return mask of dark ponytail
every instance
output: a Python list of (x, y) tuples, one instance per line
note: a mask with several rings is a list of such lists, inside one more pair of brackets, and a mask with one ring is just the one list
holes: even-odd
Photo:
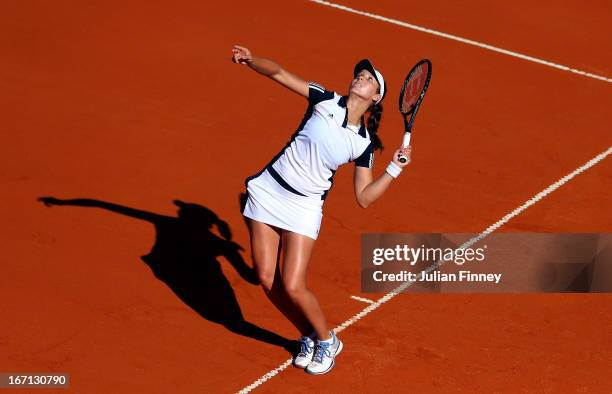
[(383, 147), (382, 142), (380, 138), (377, 133), (378, 129), (381, 119), (383, 111), (383, 107), (381, 103), (373, 105), (370, 109), (370, 113), (367, 122), (367, 127), (373, 146), (374, 150), (380, 150), (382, 153)]

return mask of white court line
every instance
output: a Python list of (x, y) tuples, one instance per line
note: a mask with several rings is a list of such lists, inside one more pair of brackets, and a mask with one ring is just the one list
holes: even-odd
[[(607, 150), (601, 153), (573, 171), (549, 186), (490, 226), (477, 236), (464, 243), (460, 248), (466, 248), (485, 238), (505, 224), (510, 220), (566, 183), (576, 176), (585, 171), (604, 159), (612, 153), (612, 145)], [(377, 309), (383, 304), (389, 301), (404, 290), (411, 286), (414, 282), (405, 282), (400, 285), (347, 320), (334, 329), (334, 332), (339, 333), (370, 313)], [(264, 375), (248, 386), (245, 387), (238, 392), (241, 394), (246, 394), (266, 382), (291, 365), (292, 360), (290, 359)], [(425, 271), (429, 272), (439, 265), (434, 264)]]
[(382, 21), (404, 27), (426, 33), (456, 41), (518, 58), (547, 66), (580, 75), (608, 82), (612, 82), (611, 78), (587, 72), (538, 58), (526, 55), (479, 42), (461, 37), (438, 31), (398, 20), (389, 18), (379, 15), (355, 9), (339, 4), (321, 0), (307, 0), (309, 1), (359, 15)]
[(371, 304), (375, 302), (375, 301), (365, 298), (357, 296), (350, 296), (350, 298), (355, 299), (355, 300)]

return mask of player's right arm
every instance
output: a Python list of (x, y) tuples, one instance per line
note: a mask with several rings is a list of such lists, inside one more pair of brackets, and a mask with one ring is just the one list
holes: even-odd
[[(373, 173), (371, 168), (364, 167), (359, 165), (355, 165), (354, 178), (354, 186), (355, 196), (359, 205), (363, 208), (366, 208), (383, 195), (390, 185), (395, 177), (385, 172), (376, 180), (373, 179)], [(395, 151), (392, 157), (392, 162), (401, 169), (410, 163), (411, 151), (412, 147), (405, 147)], [(399, 162), (399, 155), (401, 152), (408, 160), (404, 163)]]
[(235, 63), (247, 65), (252, 69), (263, 75), (267, 76), (287, 88), (307, 98), (309, 97), (309, 87), (308, 83), (299, 77), (287, 71), (274, 61), (265, 58), (253, 56), (248, 48), (236, 45), (232, 50), (233, 55), (232, 59)]

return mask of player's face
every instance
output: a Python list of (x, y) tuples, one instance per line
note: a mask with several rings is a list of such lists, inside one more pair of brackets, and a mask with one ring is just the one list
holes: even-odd
[(350, 94), (354, 94), (366, 100), (376, 100), (378, 95), (379, 84), (370, 72), (366, 70), (362, 70), (352, 81), (349, 90)]

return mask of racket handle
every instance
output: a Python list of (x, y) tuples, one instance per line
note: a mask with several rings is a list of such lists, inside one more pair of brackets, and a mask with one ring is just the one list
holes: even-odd
[[(409, 146), (410, 145), (411, 133), (409, 132), (407, 132), (404, 134), (402, 146), (404, 147), (404, 148)], [(408, 160), (408, 159), (405, 155), (401, 154), (399, 154), (398, 159), (398, 161), (402, 163), (406, 163)]]
[(402, 146), (404, 147), (408, 147), (410, 145), (411, 133), (412, 132), (406, 132), (404, 135), (403, 139), (403, 143)]

